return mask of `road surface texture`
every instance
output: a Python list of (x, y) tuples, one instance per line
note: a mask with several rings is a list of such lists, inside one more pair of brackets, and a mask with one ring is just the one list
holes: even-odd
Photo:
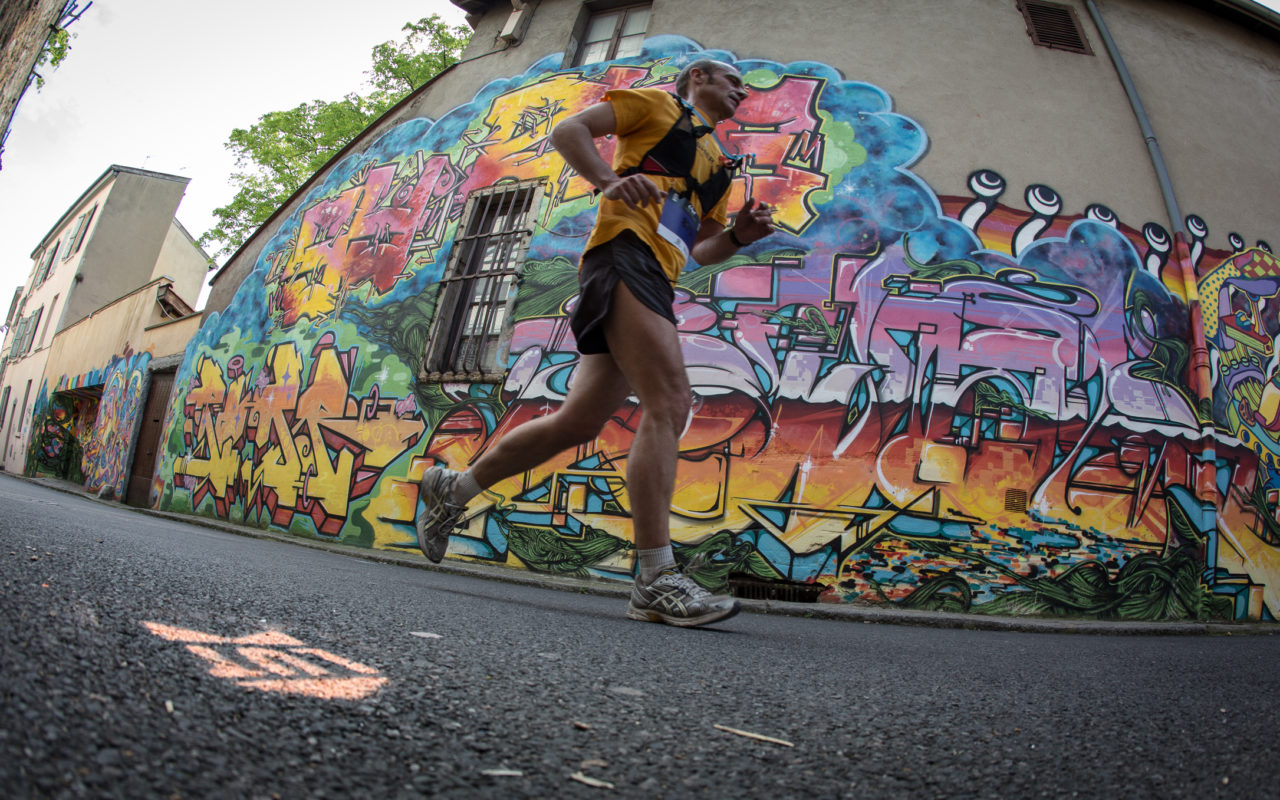
[(10, 476), (0, 476), (0, 795), (7, 797), (217, 798), (578, 797), (1030, 798), (1035, 797), (1275, 798), (1280, 791), (1280, 761), (1275, 754), (1280, 715), (1280, 637), (1272, 635), (1118, 635), (1102, 627), (1071, 633), (981, 630), (746, 613), (708, 629), (686, 630), (626, 620), (620, 596), (544, 588), (378, 561), (298, 544), (239, 535), (58, 491)]

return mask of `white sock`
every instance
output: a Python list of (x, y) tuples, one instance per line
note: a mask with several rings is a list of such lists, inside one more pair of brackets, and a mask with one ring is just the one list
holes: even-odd
[(639, 561), (641, 582), (646, 585), (652, 583), (665, 568), (674, 567), (676, 563), (674, 557), (672, 548), (669, 544), (663, 547), (648, 549), (638, 549), (637, 553)]
[(454, 502), (459, 505), (466, 505), (471, 499), (480, 494), (482, 490), (469, 470), (462, 473), (454, 485)]

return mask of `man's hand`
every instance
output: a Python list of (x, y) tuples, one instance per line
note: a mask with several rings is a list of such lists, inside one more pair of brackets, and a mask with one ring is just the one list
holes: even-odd
[(754, 198), (748, 198), (745, 205), (738, 213), (733, 224), (729, 229), (736, 241), (742, 245), (750, 244), (771, 234), (775, 230), (772, 216), (773, 210), (768, 204), (761, 202), (757, 205)]
[(662, 193), (654, 182), (644, 174), (637, 173), (609, 182), (602, 190), (602, 194), (609, 199), (623, 202), (631, 209), (646, 206), (651, 202), (659, 202), (663, 200)]
[(693, 260), (702, 265), (722, 262), (733, 256), (740, 247), (748, 245), (766, 237), (775, 231), (772, 214), (774, 210), (764, 202), (757, 204), (754, 198), (749, 198), (736, 216), (733, 225), (727, 228), (717, 221), (707, 219), (703, 221), (697, 240), (691, 252)]

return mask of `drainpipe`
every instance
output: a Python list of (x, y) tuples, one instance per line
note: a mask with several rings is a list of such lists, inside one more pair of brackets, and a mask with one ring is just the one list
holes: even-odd
[[(1211, 371), (1194, 266), (1191, 261), (1184, 222), (1174, 194), (1170, 177), (1155, 135), (1138, 92), (1106, 24), (1093, 0), (1086, 0), (1086, 6), (1120, 79), (1144, 137), (1160, 188), (1173, 233), (1173, 256), (1178, 263), (1190, 317), (1191, 339), (1191, 384), (1200, 408), (1195, 409), (1201, 426), (1200, 436), (1202, 467), (1196, 480), (1197, 494), (1202, 502), (1211, 502), (1216, 496), (1215, 470), (1210, 468), (1216, 460), (1215, 436), (1211, 416), (1199, 420), (1199, 411), (1212, 409), (1212, 394)], [(1214, 516), (1217, 512), (1216, 503), (1211, 503)]]

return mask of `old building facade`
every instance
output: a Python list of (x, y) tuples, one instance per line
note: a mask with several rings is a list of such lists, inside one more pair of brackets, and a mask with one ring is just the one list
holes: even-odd
[[(772, 586), (828, 600), (1008, 614), (1043, 613), (1098, 617), (1271, 619), (1280, 604), (1280, 393), (1274, 343), (1280, 270), (1272, 253), (1280, 196), (1273, 134), (1280, 126), (1280, 18), (1249, 2), (941, 0), (805, 0), (787, 7), (759, 2), (460, 2), (476, 30), (462, 61), (395, 107), (306, 184), (223, 268), (177, 378), (153, 499), (159, 506), (378, 548), (413, 550), (418, 477), (431, 462), (463, 467), (508, 428), (561, 402), (577, 356), (565, 319), (595, 196), (547, 144), (552, 126), (618, 87), (669, 86), (682, 65), (704, 56), (738, 67), (752, 94), (717, 136), (745, 159), (730, 206), (754, 197), (777, 206), (780, 231), (724, 264), (684, 272), (675, 308), (696, 403), (684, 440), (672, 520), (678, 555), (707, 585)], [(626, 579), (633, 567), (624, 466), (637, 408), (624, 406), (596, 442), (500, 485), (478, 502), (450, 548), (453, 557), (533, 570)]]

